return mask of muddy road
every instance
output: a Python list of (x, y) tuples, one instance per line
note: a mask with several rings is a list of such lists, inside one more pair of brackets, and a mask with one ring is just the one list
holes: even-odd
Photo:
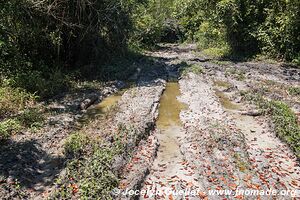
[[(248, 94), (255, 95), (259, 94), (269, 101), (274, 100), (284, 102), (298, 116), (300, 116), (300, 103), (299, 94), (289, 93), (290, 89), (300, 86), (300, 70), (286, 66), (280, 63), (248, 62), (236, 62), (212, 59), (199, 52), (195, 45), (162, 45), (158, 51), (146, 52), (147, 62), (141, 60), (137, 72), (129, 79), (135, 83), (124, 89), (124, 83), (114, 82), (98, 91), (92, 93), (92, 96), (101, 96), (89, 109), (79, 112), (72, 111), (71, 106), (76, 107), (85, 101), (89, 103), (91, 96), (80, 93), (49, 104), (47, 108), (59, 111), (57, 115), (48, 117), (48, 124), (37, 134), (25, 133), (12, 139), (11, 144), (2, 147), (0, 166), (3, 172), (2, 176), (9, 177), (3, 182), (0, 192), (4, 199), (48, 199), (55, 189), (55, 178), (64, 177), (67, 159), (64, 155), (64, 144), (68, 135), (75, 130), (103, 139), (104, 143), (113, 146), (112, 130), (118, 129), (119, 123), (131, 128), (127, 135), (122, 136), (122, 142), (126, 147), (126, 151), (115, 157), (110, 167), (112, 172), (121, 180), (109, 196), (99, 196), (99, 199), (177, 199), (296, 199), (300, 188), (300, 172), (299, 159), (287, 143), (279, 138), (272, 116), (268, 113), (263, 112), (255, 101), (250, 101), (246, 98)], [(22, 189), (22, 195), (9, 185), (15, 178), (26, 184)], [(79, 192), (71, 195), (70, 199), (79, 199), (80, 187), (79, 183)], [(272, 190), (272, 195), (263, 193)], [(92, 124), (85, 125), (93, 118)], [(256, 193), (248, 194), (249, 190)]]
[[(159, 116), (156, 122), (156, 130), (154, 136), (159, 144), (156, 155), (149, 169), (136, 186), (127, 187), (126, 182), (130, 182), (130, 177), (135, 175), (135, 163), (130, 163), (126, 176), (121, 183), (119, 192), (123, 192), (119, 199), (130, 199), (134, 198), (145, 199), (293, 199), (300, 188), (300, 167), (296, 157), (289, 146), (283, 141), (278, 138), (270, 116), (262, 114), (256, 104), (245, 100), (243, 93), (256, 91), (258, 87), (266, 87), (265, 82), (272, 83), (269, 87), (265, 97), (271, 100), (275, 99), (287, 103), (296, 114), (300, 112), (299, 105), (299, 97), (285, 94), (287, 87), (299, 86), (300, 70), (296, 69), (283, 67), (279, 64), (269, 64), (261, 62), (232, 62), (209, 59), (198, 53), (193, 45), (179, 46), (168, 45), (163, 47), (160, 51), (148, 53), (149, 55), (164, 60), (169, 82), (160, 100)], [(139, 190), (139, 195), (128, 194), (130, 190)], [(141, 152), (136, 151), (134, 156), (142, 159)], [(245, 194), (249, 191), (261, 191), (261, 193)], [(275, 191), (272, 195), (263, 193), (270, 190)], [(147, 146), (142, 151), (147, 153)], [(270, 87), (274, 84), (278, 87)]]

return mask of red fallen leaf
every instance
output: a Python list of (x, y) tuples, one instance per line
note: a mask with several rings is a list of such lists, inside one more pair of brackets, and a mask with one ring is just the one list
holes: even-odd
[(237, 185), (233, 183), (232, 183), (228, 185), (230, 189), (235, 191), (237, 187)]
[(173, 196), (170, 194), (168, 198), (169, 200), (173, 200)]
[(152, 185), (150, 182), (146, 181), (145, 184), (146, 185)]
[(193, 184), (192, 182), (188, 182), (187, 187), (190, 188), (194, 185)]
[(298, 188), (299, 186), (299, 185), (296, 180), (292, 180), (290, 183), (291, 186), (295, 188)]
[(72, 193), (75, 194), (80, 190), (77, 188), (76, 188), (72, 190)]
[(121, 182), (119, 185), (120, 190), (121, 189), (125, 189), (127, 185), (128, 184), (124, 181), (125, 182)]
[(221, 186), (217, 186), (216, 189), (217, 190), (222, 190), (222, 187)]
[(238, 180), (239, 179), (235, 176), (231, 175), (230, 177), (234, 180)]
[(199, 197), (203, 199), (207, 197), (207, 196), (204, 192), (200, 192), (198, 193)]
[(137, 157), (133, 157), (135, 158), (132, 158), (132, 161), (136, 162), (140, 160), (141, 159)]
[(171, 179), (178, 178), (178, 176), (176, 175), (172, 176), (171, 175)]

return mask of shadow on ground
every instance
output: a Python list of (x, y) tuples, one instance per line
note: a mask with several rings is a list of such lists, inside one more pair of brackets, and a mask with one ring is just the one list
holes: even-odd
[(22, 187), (39, 190), (34, 187), (38, 187), (39, 184), (43, 186), (47, 186), (53, 183), (56, 174), (63, 168), (65, 159), (62, 157), (54, 157), (49, 155), (43, 150), (41, 145), (35, 140), (29, 140), (21, 142), (12, 141), (12, 140), (1, 145), (0, 150), (0, 178), (2, 183), (7, 181), (8, 185), (16, 180), (20, 183), (21, 188)]

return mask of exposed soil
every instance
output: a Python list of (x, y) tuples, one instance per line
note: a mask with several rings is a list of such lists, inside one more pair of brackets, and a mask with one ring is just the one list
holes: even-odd
[[(227, 189), (233, 191), (245, 189), (264, 190), (272, 189), (283, 190), (300, 190), (300, 166), (295, 156), (288, 146), (277, 137), (270, 117), (259, 112), (257, 107), (243, 100), (240, 92), (249, 91), (264, 91), (267, 98), (285, 101), (296, 114), (300, 113), (300, 96), (288, 94), (288, 87), (300, 86), (300, 70), (288, 67), (280, 63), (274, 64), (259, 62), (237, 62), (214, 60), (197, 52), (195, 45), (162, 45), (160, 50), (145, 53), (152, 61), (141, 60), (136, 72), (130, 79), (135, 85), (120, 92), (124, 84), (120, 82), (110, 83), (99, 90), (65, 94), (46, 104), (49, 113), (46, 124), (38, 133), (26, 132), (15, 136), (6, 144), (0, 147), (1, 188), (0, 195), (2, 199), (46, 199), (53, 190), (55, 179), (62, 174), (67, 160), (63, 152), (64, 141), (71, 132), (79, 128), (89, 134), (98, 135), (108, 141), (112, 141), (111, 131), (116, 129), (119, 124), (124, 124), (132, 130), (130, 134), (135, 134), (124, 138), (128, 151), (116, 157), (111, 167), (113, 172), (120, 177), (120, 185), (113, 192), (113, 199), (292, 199), (291, 195), (266, 196), (220, 195), (208, 194), (209, 190), (220, 190)], [(150, 194), (124, 194), (129, 190), (151, 190)], [(165, 193), (168, 191), (192, 190), (198, 192), (185, 194)], [(110, 106), (115, 107), (114, 112), (103, 117)], [(90, 119), (95, 120), (91, 126), (81, 128)], [(90, 108), (83, 111), (79, 109), (87, 104), (95, 104)], [(202, 69), (197, 71), (189, 70), (192, 64)], [(187, 69), (187, 73), (180, 74)], [(127, 152), (134, 152), (130, 156)], [(107, 98), (111, 94), (116, 94)]]
[[(165, 99), (161, 98), (161, 106), (159, 110), (161, 114), (169, 117), (166, 123), (161, 123), (158, 117), (156, 135), (160, 144), (157, 155), (149, 172), (140, 188), (151, 193), (139, 195), (139, 199), (271, 199), (293, 199), (292, 195), (265, 196), (261, 195), (246, 196), (240, 195), (209, 195), (208, 190), (222, 190), (226, 189), (234, 191), (243, 189), (264, 190), (274, 189), (279, 190), (293, 190), (300, 189), (300, 177), (299, 164), (292, 152), (286, 144), (277, 138), (271, 122), (268, 116), (263, 116), (258, 112), (256, 106), (243, 101), (239, 91), (251, 91), (261, 87), (263, 82), (274, 82), (282, 87), (270, 88), (268, 97), (274, 100), (274, 96), (290, 105), (299, 114), (299, 98), (287, 95), (284, 89), (290, 86), (299, 86), (299, 70), (286, 68), (279, 64), (269, 64), (261, 62), (244, 62), (238, 63), (211, 60), (194, 53), (195, 49), (194, 45), (181, 46), (169, 45), (149, 55), (165, 60), (169, 79), (173, 80), (179, 77), (179, 72), (185, 69), (187, 64), (195, 64), (201, 66), (204, 70), (204, 74), (197, 74), (190, 72), (186, 75), (181, 77), (179, 82), (181, 94), (172, 95), (173, 101), (168, 100), (168, 106), (164, 105)], [(174, 113), (178, 113), (177, 99), (186, 104), (187, 108), (182, 107), (180, 114), (181, 122), (172, 121)], [(181, 195), (167, 192), (171, 190), (175, 191), (186, 190), (197, 190), (196, 194), (185, 194)], [(125, 199), (137, 197), (127, 195)], [(165, 94), (169, 95), (168, 88)]]

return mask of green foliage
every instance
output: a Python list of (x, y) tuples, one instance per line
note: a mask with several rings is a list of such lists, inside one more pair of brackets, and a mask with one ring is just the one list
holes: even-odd
[(271, 111), (273, 121), (275, 125), (275, 129), (278, 136), (288, 144), (295, 152), (298, 157), (300, 157), (300, 128), (297, 122), (297, 118), (295, 114), (285, 103), (277, 101), (271, 101), (269, 105), (269, 107)]
[(271, 100), (271, 101), (266, 100), (262, 95), (256, 94), (252, 94), (246, 93), (244, 95), (248, 101), (254, 102), (255, 103), (266, 113), (271, 115), (272, 121), (274, 123), (275, 127), (276, 134), (277, 134), (279, 138), (286, 142), (294, 151), (295, 152), (297, 157), (300, 158), (300, 126), (299, 126), (297, 117), (294, 112), (290, 109), (288, 105), (283, 102)]
[(63, 90), (68, 86), (68, 78), (65, 73), (82, 66), (88, 66), (92, 64), (100, 71), (102, 64), (108, 62), (117, 56), (126, 55), (129, 32), (133, 30), (132, 16), (131, 12), (138, 5), (139, 1), (131, 0), (93, 1), (92, 3), (87, 0), (64, 0), (60, 1), (56, 0), (45, 1), (31, 0), (10, 0), (2, 2), (0, 11), (0, 74), (11, 80), (11, 86), (23, 88), (32, 93), (36, 92), (40, 97), (48, 97), (58, 93)]
[(9, 84), (13, 87), (21, 87), (26, 89), (27, 91), (38, 94), (41, 98), (44, 98), (53, 96), (53, 95), (63, 91), (69, 86), (69, 78), (65, 75), (59, 70), (51, 70), (47, 72), (46, 71), (42, 71), (34, 70), (35, 71), (23, 72), (17, 73), (16, 75), (11, 78), (11, 83)]
[[(75, 196), (81, 199), (112, 199), (111, 193), (114, 188), (118, 186), (118, 179), (117, 175), (113, 173), (111, 165), (115, 157), (123, 154), (129, 157), (135, 147), (141, 139), (141, 135), (138, 135), (133, 128), (127, 127), (124, 125), (119, 125), (117, 131), (112, 133), (113, 142), (109, 142), (98, 137), (93, 137), (83, 132), (79, 132), (71, 135), (67, 140), (65, 144), (65, 153), (74, 157), (68, 161), (66, 169), (66, 174), (61, 177), (56, 181), (57, 189), (53, 194), (52, 199), (70, 199)], [(130, 141), (133, 146), (126, 144)]]
[(29, 109), (25, 109), (17, 118), (23, 126), (31, 128), (38, 128), (42, 126), (44, 119), (43, 113), (42, 113), (36, 108), (27, 108)]
[(226, 68), (225, 72), (225, 76), (227, 77), (230, 76), (240, 81), (245, 80), (246, 78), (245, 72), (246, 71), (235, 68)]
[(203, 74), (204, 72), (204, 71), (203, 67), (196, 64), (192, 64), (194, 65), (190, 65), (183, 68), (183, 70), (181, 70), (181, 75), (184, 76), (188, 74), (190, 72), (194, 73), (195, 74)]
[(0, 140), (4, 140), (8, 139), (11, 135), (18, 132), (21, 128), (20, 122), (18, 120), (12, 119), (8, 119), (6, 120), (5, 120), (1, 122), (0, 123)]
[(220, 50), (222, 51), (222, 50), (226, 48), (225, 32), (226, 30), (223, 28), (219, 28), (214, 26), (216, 25), (208, 21), (204, 21), (200, 26), (198, 31), (197, 29), (196, 35), (195, 37), (199, 48), (202, 49), (208, 49), (208, 48)]
[(290, 95), (299, 96), (300, 94), (300, 87), (290, 87), (289, 89), (288, 87), (288, 92)]
[(35, 100), (37, 97), (34, 95), (30, 93), (25, 92), (23, 89), (18, 88), (14, 88), (7, 86), (2, 85), (4, 86), (0, 86), (0, 116), (5, 116), (9, 115), (16, 114), (21, 110), (33, 104)]
[(147, 0), (141, 4), (137, 6), (133, 13), (134, 30), (131, 35), (131, 41), (136, 42), (144, 46), (153, 46), (157, 43), (161, 41), (168, 31), (175, 32), (175, 35), (179, 37), (178, 35), (179, 29), (176, 22), (172, 21), (171, 15), (173, 4), (173, 0), (162, 1), (154, 0)]
[(84, 149), (88, 143), (89, 141), (89, 139), (85, 134), (81, 133), (73, 133), (75, 134), (71, 134), (66, 141), (64, 147), (66, 155), (72, 156), (79, 156), (83, 153)]

